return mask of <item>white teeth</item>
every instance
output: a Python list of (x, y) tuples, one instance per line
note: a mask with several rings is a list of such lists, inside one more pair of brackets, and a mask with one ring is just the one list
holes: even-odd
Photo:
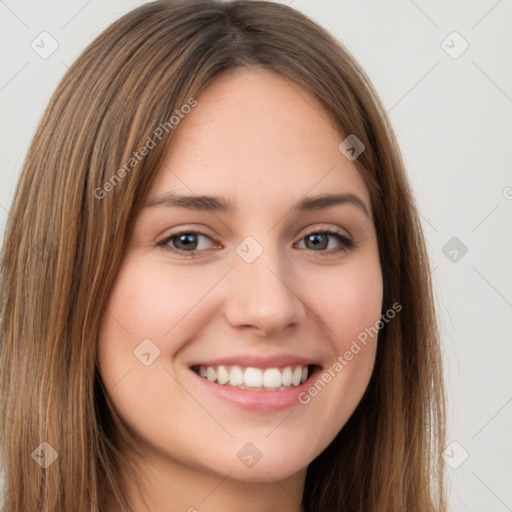
[(292, 371), (290, 367), (286, 367), (283, 371), (281, 377), (283, 386), (290, 386), (292, 383)]
[(244, 376), (244, 384), (249, 387), (261, 387), (263, 384), (263, 375), (262, 371), (258, 368), (252, 368), (250, 367), (245, 369)]
[(263, 374), (263, 386), (267, 388), (279, 388), (282, 384), (281, 372), (276, 368), (266, 369)]
[(238, 366), (232, 366), (230, 372), (230, 377), (229, 382), (231, 386), (238, 386), (244, 383), (244, 375), (242, 369)]
[(308, 376), (308, 365), (302, 365), (293, 367), (289, 366), (282, 368), (268, 368), (263, 370), (259, 368), (249, 367), (244, 369), (239, 366), (227, 366), (221, 365), (217, 367), (213, 367), (201, 365), (197, 368), (196, 373), (212, 382), (233, 387), (238, 387), (242, 389), (265, 390), (283, 390), (293, 386), (298, 386), (307, 380)]
[(228, 372), (224, 366), (219, 366), (217, 372), (217, 380), (219, 384), (224, 384), (228, 382), (230, 380), (230, 376)]
[(296, 367), (293, 372), (292, 375), (292, 383), (294, 386), (298, 386), (300, 384), (302, 376), (302, 367)]
[(208, 367), (206, 372), (206, 376), (209, 381), (214, 382), (216, 381), (216, 377), (217, 377), (215, 369), (211, 367)]

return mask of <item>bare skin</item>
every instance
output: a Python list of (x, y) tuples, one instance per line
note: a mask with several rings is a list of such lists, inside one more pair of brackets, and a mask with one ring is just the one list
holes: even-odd
[[(328, 446), (350, 417), (366, 389), (373, 369), (377, 339), (367, 344), (307, 403), (296, 402), (282, 409), (269, 411), (246, 409), (209, 391), (213, 387), (189, 367), (194, 363), (228, 357), (275, 357), (285, 354), (310, 359), (323, 373), (348, 350), (360, 332), (379, 321), (382, 302), (382, 275), (368, 189), (354, 165), (337, 149), (344, 136), (334, 129), (320, 103), (301, 88), (268, 71), (244, 68), (220, 77), (197, 98), (198, 104), (177, 126), (169, 150), (148, 196), (148, 203), (169, 194), (222, 196), (239, 205), (236, 216), (222, 211), (199, 211), (162, 204), (145, 207), (139, 215), (106, 311), (99, 339), (100, 372), (116, 408), (136, 437), (145, 459), (139, 463), (144, 485), (144, 501), (126, 479), (126, 492), (135, 510), (157, 512), (224, 512), (233, 510), (299, 512), (308, 464)], [(357, 196), (365, 208), (352, 202), (296, 213), (291, 207), (306, 196), (348, 192)], [(153, 362), (146, 366), (134, 353), (145, 339), (144, 351)], [(330, 232), (334, 230), (354, 243), (350, 247)], [(189, 232), (188, 244), (180, 243)]]

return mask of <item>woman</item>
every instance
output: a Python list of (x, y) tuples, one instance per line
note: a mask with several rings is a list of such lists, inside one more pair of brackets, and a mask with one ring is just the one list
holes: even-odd
[(331, 35), (300, 13), (284, 5), (255, 1), (221, 1), (153, 2), (132, 11), (113, 24), (90, 45), (66, 74), (51, 100), (30, 147), (11, 211), (2, 254), (1, 451), (6, 475), (4, 511), (228, 510), (335, 511), (439, 511), (445, 509), (441, 452), (444, 442), (444, 403), (438, 335), (425, 245), (415, 206), (393, 132), (371, 83), (350, 55)]

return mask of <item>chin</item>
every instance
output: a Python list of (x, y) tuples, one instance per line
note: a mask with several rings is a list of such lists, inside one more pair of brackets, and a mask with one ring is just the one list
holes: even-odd
[(214, 466), (209, 460), (209, 467), (224, 477), (229, 474), (229, 478), (243, 482), (265, 483), (285, 479), (307, 468), (308, 464), (316, 457), (316, 453), (309, 453), (311, 446), (297, 446), (285, 448), (281, 442), (277, 443), (266, 441), (262, 437), (261, 441), (248, 442), (236, 441), (233, 451), (234, 457), (226, 457), (226, 450), (212, 457), (216, 462)]

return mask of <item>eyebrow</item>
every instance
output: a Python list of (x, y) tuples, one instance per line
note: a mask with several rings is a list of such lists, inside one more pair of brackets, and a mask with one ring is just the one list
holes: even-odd
[[(239, 211), (239, 206), (234, 202), (223, 197), (218, 196), (198, 195), (187, 196), (170, 193), (166, 193), (155, 197), (147, 202), (145, 207), (153, 207), (158, 206), (183, 208), (191, 210), (211, 212), (220, 212), (229, 215), (234, 215)], [(305, 197), (293, 205), (290, 211), (297, 213), (325, 209), (340, 205), (348, 204), (356, 207), (362, 211), (370, 219), (370, 215), (364, 201), (358, 195), (351, 193), (339, 193), (337, 194), (324, 194), (316, 196)]]

